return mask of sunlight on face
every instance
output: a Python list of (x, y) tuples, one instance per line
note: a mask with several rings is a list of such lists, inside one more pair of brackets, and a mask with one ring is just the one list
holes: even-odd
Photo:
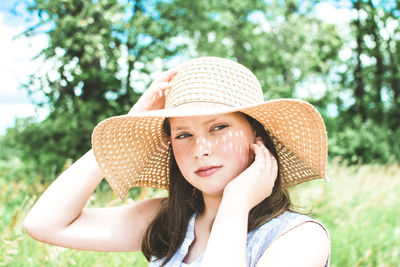
[(192, 117), (177, 117), (169, 119), (171, 128), (171, 142), (175, 158), (179, 168), (187, 181), (204, 193), (213, 194), (221, 194), (226, 184), (247, 168), (253, 160), (253, 154), (250, 150), (250, 144), (255, 142), (255, 133), (249, 123), (241, 113), (230, 113), (228, 114)]

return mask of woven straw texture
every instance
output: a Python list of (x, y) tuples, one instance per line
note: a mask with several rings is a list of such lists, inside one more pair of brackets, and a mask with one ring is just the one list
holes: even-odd
[(173, 84), (167, 97), (164, 109), (109, 118), (98, 124), (92, 134), (92, 144), (95, 156), (104, 173), (107, 180), (120, 199), (123, 199), (131, 187), (147, 187), (168, 189), (169, 177), (170, 145), (162, 126), (166, 117), (202, 115), (234, 112), (239, 111), (245, 113), (259, 121), (270, 134), (277, 149), (281, 165), (281, 177), (283, 185), (287, 187), (318, 178), (324, 178), (326, 174), (327, 152), (327, 138), (324, 123), (318, 111), (310, 104), (302, 100), (290, 99), (278, 99), (264, 102), (261, 87), (256, 77), (245, 67), (230, 60), (212, 57), (203, 57), (188, 62), (181, 67), (179, 73), (173, 78)]

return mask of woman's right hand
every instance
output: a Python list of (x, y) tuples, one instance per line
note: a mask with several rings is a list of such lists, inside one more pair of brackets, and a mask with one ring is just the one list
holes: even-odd
[(164, 72), (157, 78), (152, 82), (150, 86), (143, 94), (133, 107), (131, 109), (128, 114), (129, 115), (133, 113), (143, 112), (153, 110), (160, 109), (164, 108), (165, 101), (165, 97), (168, 93), (168, 89), (172, 86), (170, 82), (175, 75), (176, 75), (179, 70), (180, 69), (176, 67), (168, 70)]

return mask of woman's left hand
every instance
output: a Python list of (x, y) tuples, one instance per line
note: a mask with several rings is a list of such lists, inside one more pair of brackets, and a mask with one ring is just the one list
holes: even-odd
[(250, 145), (250, 149), (255, 153), (255, 159), (251, 165), (233, 180), (228, 183), (224, 190), (223, 198), (227, 198), (231, 201), (238, 200), (238, 205), (247, 205), (244, 207), (249, 210), (258, 204), (271, 194), (278, 172), (277, 162), (274, 156), (271, 154), (262, 141), (258, 141), (255, 143)]

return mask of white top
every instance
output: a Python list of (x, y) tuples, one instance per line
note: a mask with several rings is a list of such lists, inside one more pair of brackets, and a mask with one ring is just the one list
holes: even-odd
[[(258, 261), (268, 246), (277, 238), (288, 231), (301, 224), (308, 221), (315, 222), (322, 226), (329, 236), (329, 234), (325, 227), (319, 222), (305, 215), (287, 211), (247, 234), (246, 259), (248, 267), (255, 267)], [(189, 264), (183, 262), (184, 259), (188, 252), (190, 246), (194, 239), (194, 225), (196, 214), (193, 214), (189, 222), (185, 238), (181, 246), (170, 260), (166, 263), (165, 267), (199, 267), (202, 260), (203, 254), (202, 254)], [(162, 259), (157, 261), (153, 258), (148, 267), (155, 267), (162, 266)], [(329, 267), (329, 256), (326, 265), (326, 267)]]

